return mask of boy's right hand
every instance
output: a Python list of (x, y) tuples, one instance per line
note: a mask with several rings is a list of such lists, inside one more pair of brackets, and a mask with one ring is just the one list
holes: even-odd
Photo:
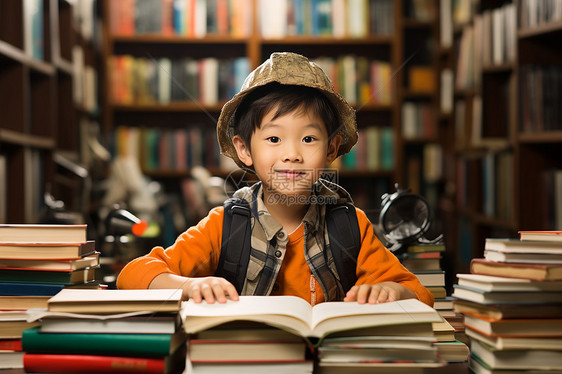
[(209, 276), (211, 277), (199, 277), (189, 278), (185, 283), (183, 287), (183, 294), (194, 301), (196, 303), (201, 303), (204, 299), (207, 303), (211, 304), (215, 302), (215, 300), (219, 303), (226, 303), (227, 297), (234, 301), (238, 301), (239, 296), (235, 287), (225, 279), (221, 277)]
[(207, 277), (197, 277), (189, 278), (170, 273), (161, 273), (154, 278), (148, 288), (155, 289), (182, 289), (182, 299), (185, 300), (193, 299), (193, 302), (200, 303), (204, 300), (211, 305), (216, 301), (220, 303), (226, 303), (227, 297), (231, 300), (235, 301), (239, 301), (239, 296), (234, 286), (224, 278), (211, 276)]

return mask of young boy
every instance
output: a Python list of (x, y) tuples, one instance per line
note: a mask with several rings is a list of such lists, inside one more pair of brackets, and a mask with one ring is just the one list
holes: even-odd
[[(232, 158), (240, 167), (253, 169), (261, 182), (237, 191), (234, 196), (247, 200), (251, 209), (251, 254), (241, 295), (294, 295), (303, 298), (313, 305), (325, 301), (356, 301), (360, 303), (378, 303), (415, 297), (429, 305), (433, 305), (433, 297), (379, 240), (364, 212), (356, 208), (361, 240), (361, 245), (356, 268), (357, 282), (350, 290), (343, 289), (331, 252), (325, 221), (326, 202), (351, 201), (350, 195), (340, 187), (319, 177), (322, 170), (339, 156), (348, 152), (357, 141), (357, 129), (354, 109), (334, 90), (331, 82), (320, 68), (300, 55), (292, 53), (275, 53), (248, 76), (240, 92), (223, 107), (217, 126), (218, 138), (222, 153)], [(211, 210), (208, 216), (179, 236), (170, 248), (155, 247), (148, 255), (133, 260), (119, 273), (117, 288), (182, 288), (184, 299), (224, 303), (226, 299), (239, 300), (235, 286), (223, 278), (215, 276), (221, 249), (224, 210), (222, 206)]]

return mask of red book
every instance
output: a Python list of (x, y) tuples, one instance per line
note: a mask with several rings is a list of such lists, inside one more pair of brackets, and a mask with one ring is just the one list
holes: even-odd
[(486, 260), (483, 258), (472, 258), (470, 266), (470, 272), (474, 274), (479, 274), (527, 279), (541, 281), (562, 280), (562, 264), (542, 264), (520, 263), (496, 262)]
[(30, 373), (110, 373), (165, 373), (165, 358), (160, 358), (121, 357), (109, 356), (85, 355), (61, 354), (37, 354), (25, 353), (23, 357), (25, 372)]
[(22, 351), (22, 347), (21, 338), (19, 339), (0, 339), (0, 351)]

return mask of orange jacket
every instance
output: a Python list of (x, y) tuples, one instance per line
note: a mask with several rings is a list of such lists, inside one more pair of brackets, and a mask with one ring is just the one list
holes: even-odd
[[(161, 273), (171, 273), (189, 277), (214, 275), (220, 254), (224, 208), (218, 207), (210, 211), (209, 215), (179, 236), (174, 244), (166, 249), (159, 247), (153, 248), (149, 254), (135, 259), (126, 265), (119, 275), (116, 286), (121, 289), (147, 289), (154, 278)], [(408, 271), (390, 251), (384, 247), (375, 234), (371, 223), (362, 210), (356, 208), (361, 237), (361, 248), (357, 261), (357, 285), (378, 283), (386, 281), (394, 281), (412, 290), (422, 302), (432, 306), (434, 301), (432, 294), (419, 282), (415, 275)], [(302, 224), (296, 231), (290, 234), (285, 257), (273, 289), (272, 295), (293, 295), (303, 298), (313, 305), (324, 301), (324, 296), (320, 286), (313, 276), (304, 256), (304, 229)]]

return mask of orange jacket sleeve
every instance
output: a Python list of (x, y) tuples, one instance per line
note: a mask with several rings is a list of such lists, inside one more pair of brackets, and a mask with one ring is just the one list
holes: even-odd
[(212, 209), (210, 213), (195, 226), (190, 228), (179, 236), (174, 244), (167, 248), (155, 247), (147, 255), (134, 259), (125, 266), (120, 273), (117, 280), (117, 287), (121, 289), (147, 289), (154, 278), (161, 273), (170, 273), (189, 277), (214, 275), (218, 262), (222, 237), (223, 211), (223, 206)]
[(404, 267), (392, 252), (385, 248), (374, 232), (373, 226), (361, 209), (356, 208), (361, 237), (361, 250), (357, 262), (357, 285), (379, 283), (387, 281), (394, 281), (412, 290), (416, 295), (419, 300), (433, 307), (434, 299), (432, 294), (420, 283), (416, 276)]

